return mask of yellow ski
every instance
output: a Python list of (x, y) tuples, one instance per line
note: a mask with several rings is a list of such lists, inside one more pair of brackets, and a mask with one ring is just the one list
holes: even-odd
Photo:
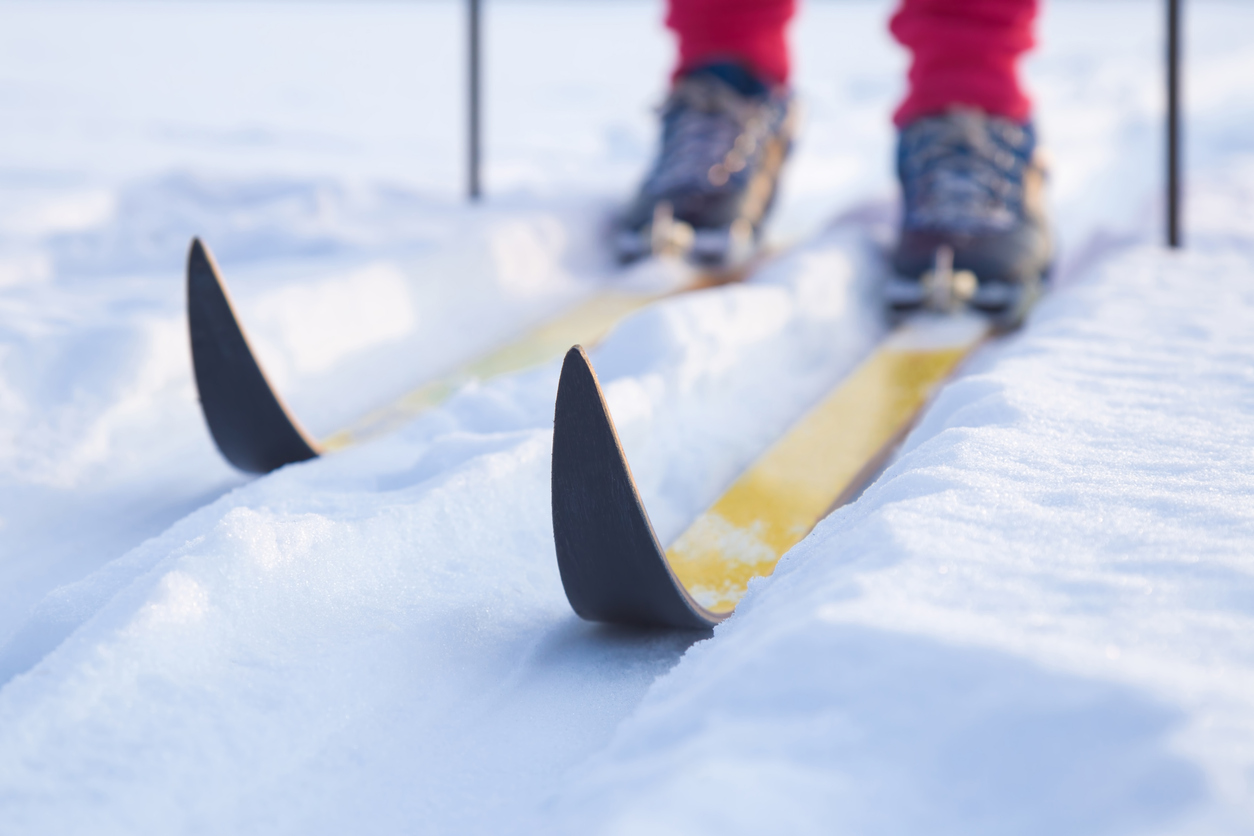
[(560, 356), (573, 343), (597, 344), (624, 317), (671, 293), (636, 293), (604, 291), (588, 299), (508, 344), (420, 386), (391, 404), (368, 414), (348, 428), (338, 431), (324, 440), (321, 445), (322, 452), (332, 452), (397, 429), (421, 413), (442, 403), (465, 385), (541, 365)]
[(990, 333), (989, 320), (969, 313), (940, 314), (918, 314), (892, 332), (861, 365), (772, 445), (664, 552), (659, 544), (637, 491), (593, 369), (579, 345), (568, 352), (562, 372), (555, 417), (552, 484), (553, 523), (559, 566), (567, 596), (577, 613), (588, 619), (685, 628), (707, 628), (731, 613), (754, 576), (769, 575), (781, 557), (832, 510), (851, 499), (878, 470), (915, 421), (934, 392)]
[(187, 267), (188, 318), (195, 376), (203, 414), (219, 450), (236, 468), (262, 474), (289, 463), (310, 459), (386, 433), (445, 401), (462, 386), (542, 364), (560, 356), (573, 343), (596, 344), (621, 319), (663, 297), (743, 279), (761, 260), (754, 258), (737, 269), (719, 273), (694, 271), (688, 281), (660, 292), (603, 291), (500, 348), (428, 382), (394, 402), (320, 442), (304, 429), (266, 376), (244, 332), (219, 271), (207, 247), (198, 239), (192, 240)]

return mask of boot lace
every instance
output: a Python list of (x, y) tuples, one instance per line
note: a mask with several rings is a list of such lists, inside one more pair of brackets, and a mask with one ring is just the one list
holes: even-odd
[(1035, 144), (1031, 128), (997, 117), (988, 117), (977, 111), (957, 110), (942, 116), (917, 120), (901, 133), (898, 164), (904, 195), (906, 228), (937, 229), (952, 233), (970, 234), (1011, 229), (1024, 220), (1024, 177)]
[(760, 104), (750, 98), (741, 96), (726, 85), (714, 79), (697, 77), (680, 80), (662, 107), (663, 125), (662, 148), (646, 185), (646, 192), (660, 196), (671, 193), (693, 191), (710, 192), (733, 187), (742, 179), (768, 128)]

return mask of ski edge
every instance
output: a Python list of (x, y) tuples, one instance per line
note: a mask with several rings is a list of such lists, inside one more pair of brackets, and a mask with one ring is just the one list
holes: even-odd
[(643, 505), (593, 367), (582, 347), (577, 345), (566, 353), (560, 377), (555, 410), (551, 486), (552, 518), (557, 559), (565, 593), (575, 613), (587, 620), (655, 627), (708, 630), (731, 614), (706, 611), (686, 590), (673, 573)]
[(197, 237), (192, 239), (188, 255), (186, 279), (188, 323), (194, 374), (202, 412), (216, 446), (229, 463), (242, 471), (261, 474), (283, 466), (321, 456), (322, 449), (298, 422), (275, 389), (257, 359), (237, 315), (229, 293), (208, 247)]

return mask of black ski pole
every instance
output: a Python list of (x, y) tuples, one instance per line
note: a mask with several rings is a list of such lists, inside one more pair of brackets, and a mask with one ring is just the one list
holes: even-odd
[(1180, 34), (1181, 0), (1167, 0), (1167, 230), (1167, 243), (1170, 248), (1181, 248), (1181, 142), (1180, 119), (1180, 76), (1181, 40)]
[(478, 201), (481, 195), (480, 169), (481, 149), (481, 127), (480, 112), (481, 106), (480, 85), (481, 81), (480, 70), (480, 16), (481, 0), (467, 0), (468, 24), (468, 196), (471, 201)]

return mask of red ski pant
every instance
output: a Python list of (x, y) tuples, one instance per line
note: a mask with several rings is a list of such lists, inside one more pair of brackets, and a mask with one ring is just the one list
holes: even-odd
[[(988, 112), (1024, 122), (1030, 116), (1031, 104), (1019, 81), (1017, 59), (1034, 44), (1033, 31), (1039, 0), (903, 0), (889, 25), (895, 38), (912, 52), (908, 94), (894, 115), (899, 127), (921, 116), (938, 113), (955, 104), (973, 105)], [(796, 0), (670, 0), (666, 24), (679, 36), (678, 74), (714, 60), (734, 60), (746, 64), (759, 75), (779, 84), (789, 80), (789, 54), (784, 32), (795, 10)]]

